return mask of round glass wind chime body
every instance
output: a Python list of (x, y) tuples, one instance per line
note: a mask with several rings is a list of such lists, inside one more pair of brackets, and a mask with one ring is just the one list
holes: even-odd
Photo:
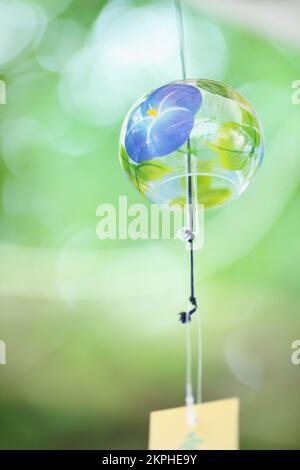
[[(164, 85), (138, 100), (129, 112), (123, 124), (120, 142), (120, 159), (122, 167), (132, 183), (151, 203), (161, 204), (170, 208), (183, 207), (186, 203), (187, 174), (193, 176), (193, 199), (199, 204), (203, 204), (205, 209), (217, 207), (229, 202), (241, 195), (256, 173), (263, 159), (263, 133), (258, 117), (249, 102), (240, 94), (230, 87), (215, 81), (200, 79), (198, 80), (183, 80)], [(187, 170), (187, 154), (190, 158), (190, 166)]]

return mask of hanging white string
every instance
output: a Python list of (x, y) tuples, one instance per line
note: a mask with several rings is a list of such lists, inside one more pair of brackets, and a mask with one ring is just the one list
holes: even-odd
[[(187, 145), (187, 158), (186, 162), (187, 186), (186, 202), (187, 210), (188, 228), (191, 235), (188, 241), (189, 245), (190, 253), (191, 283), (191, 294), (190, 301), (194, 308), (183, 317), (186, 330), (186, 387), (186, 396), (185, 400), (187, 409), (187, 418), (188, 424), (194, 424), (197, 420), (194, 408), (194, 400), (192, 380), (192, 343), (191, 338), (190, 315), (196, 311), (197, 307), (196, 299), (194, 293), (194, 252), (193, 248), (194, 226), (194, 217), (193, 213), (194, 207), (193, 202), (193, 192), (192, 183), (194, 183), (194, 194), (197, 194), (197, 179), (192, 180), (191, 153), (190, 141), (188, 138)], [(178, 30), (180, 59), (183, 79), (186, 79), (185, 52), (183, 18), (181, 4), (181, 0), (175, 0), (175, 5)], [(197, 401), (199, 404), (202, 400), (202, 355), (201, 320), (198, 311), (198, 349), (197, 354), (198, 358), (197, 371)]]
[(197, 341), (198, 345), (198, 350), (197, 354), (198, 358), (197, 365), (197, 396), (196, 394), (197, 400), (197, 404), (202, 403), (202, 377), (203, 373), (202, 360), (203, 355), (202, 346), (202, 328), (201, 321), (200, 310), (198, 310), (197, 315), (197, 321), (198, 337)]
[(184, 38), (183, 15), (182, 14), (181, 1), (179, 0), (175, 0), (175, 4), (177, 23), (179, 42), (179, 46), (180, 58), (182, 73), (183, 79), (187, 79), (186, 74), (185, 57), (185, 54), (184, 47), (185, 49)]

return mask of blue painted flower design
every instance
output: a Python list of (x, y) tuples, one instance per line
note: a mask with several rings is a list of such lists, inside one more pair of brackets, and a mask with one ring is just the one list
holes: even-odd
[(132, 112), (127, 125), (125, 140), (125, 144), (126, 150), (131, 159), (137, 163), (166, 155), (176, 150), (184, 144), (188, 139), (193, 128), (195, 115), (201, 107), (202, 101), (202, 96), (200, 91), (195, 87), (191, 85), (181, 84), (173, 84), (160, 87), (152, 93)]

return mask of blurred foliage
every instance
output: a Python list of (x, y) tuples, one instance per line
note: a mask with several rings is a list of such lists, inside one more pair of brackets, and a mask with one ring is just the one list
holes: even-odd
[[(128, 203), (142, 202), (142, 198), (123, 176), (117, 156), (121, 121), (132, 102), (151, 88), (178, 77), (180, 73), (172, 2), (100, 2), (95, 0), (8, 2), (0, 0), (1, 22), (4, 5), (10, 5), (10, 13), (15, 18), (16, 30), (1, 29), (8, 42), (0, 45), (0, 78), (7, 83), (7, 104), (0, 107), (1, 260), (0, 271), (0, 338), (7, 343), (7, 366), (0, 366), (0, 448), (9, 448), (130, 449), (147, 447), (148, 417), (151, 410), (180, 406), (183, 402), (184, 358), (182, 325), (175, 319), (186, 297), (186, 253), (178, 241), (96, 240), (96, 208), (102, 201), (118, 205), (119, 195), (128, 194)], [(299, 53), (186, 8), (185, 18), (188, 35), (188, 67), (191, 75), (227, 82), (247, 96), (260, 115), (266, 135), (266, 159), (260, 174), (247, 193), (238, 201), (222, 210), (207, 214), (205, 247), (197, 256), (197, 273), (200, 309), (203, 316), (204, 355), (204, 399), (210, 400), (231, 396), (241, 397), (241, 448), (300, 448), (299, 392), (300, 380), (299, 371), (290, 361), (290, 344), (300, 333), (299, 306), (299, 276), (300, 254), (298, 246), (300, 192), (299, 188), (300, 108), (291, 103), (291, 84), (300, 74)]]

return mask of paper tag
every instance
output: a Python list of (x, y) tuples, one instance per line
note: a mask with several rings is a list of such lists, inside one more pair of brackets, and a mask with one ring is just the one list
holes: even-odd
[(188, 425), (186, 414), (186, 407), (182, 407), (159, 411), (155, 411), (150, 414), (150, 429), (149, 450), (238, 450), (239, 442), (239, 400), (235, 398), (221, 400), (206, 403), (193, 406), (198, 422), (194, 425)]

